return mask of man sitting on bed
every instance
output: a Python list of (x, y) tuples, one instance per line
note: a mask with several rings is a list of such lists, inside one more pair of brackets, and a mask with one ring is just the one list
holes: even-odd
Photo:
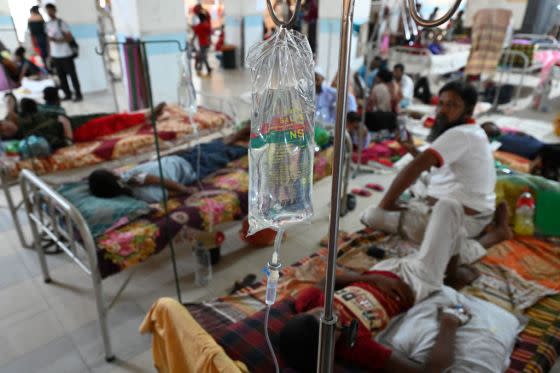
[[(8, 98), (8, 113), (5, 120), (0, 121), (0, 136), (3, 140), (22, 139), (30, 135), (34, 135), (46, 138), (53, 150), (73, 142), (93, 141), (102, 136), (107, 135), (138, 125), (150, 122), (151, 114), (149, 110), (145, 110), (132, 113), (104, 114), (106, 113), (71, 116), (61, 115), (55, 112), (40, 112), (36, 102), (30, 99), (22, 99), (20, 112), (16, 112), (17, 102), (13, 103), (14, 98)], [(160, 103), (153, 109), (157, 119), (164, 113), (165, 103)]]
[[(371, 271), (361, 274), (342, 273), (336, 275), (334, 309), (337, 319), (335, 357), (367, 371), (405, 372), (442, 372), (453, 364), (455, 337), (458, 328), (469, 320), (470, 316), (467, 310), (459, 305), (444, 304), (439, 315), (433, 315), (439, 318), (439, 332), (429, 357), (424, 366), (419, 366), (407, 358), (394, 353), (388, 348), (375, 341), (372, 337), (382, 331), (393, 317), (406, 311), (432, 294), (443, 289), (444, 278), (457, 270), (450, 261), (452, 254), (445, 243), (428, 243), (424, 242), (419, 251), (403, 258), (384, 260), (373, 267)], [(323, 285), (316, 287), (310, 287), (300, 291), (295, 300), (295, 310), (298, 314), (288, 321), (280, 333), (279, 346), (282, 358), (291, 367), (301, 372), (314, 372), (316, 367), (320, 320), (319, 320), (324, 302)], [(427, 234), (432, 234), (436, 231), (443, 230), (450, 233), (462, 223), (462, 207), (454, 200), (442, 199), (434, 208), (434, 212), (448, 220), (448, 226), (442, 226), (433, 219), (428, 223)], [(348, 333), (340, 333), (349, 326), (353, 319), (358, 321), (358, 332), (353, 346), (349, 344)]]
[[(469, 124), (477, 99), (477, 92), (470, 84), (459, 81), (447, 83), (440, 91), (436, 122), (430, 137), (433, 141), (430, 148), (420, 154), (411, 144), (410, 151), (414, 158), (397, 176), (378, 206), (368, 208), (362, 215), (361, 220), (364, 225), (393, 233), (398, 233), (415, 242), (431, 245), (444, 245), (446, 250), (458, 255), (451, 260), (459, 260), (459, 254), (461, 263), (472, 263), (486, 254), (484, 250), (512, 236), (507, 223), (507, 208), (504, 204), (496, 212), (496, 224), (493, 230), (487, 234), (481, 235), (494, 219), (496, 175), (493, 156), (485, 133), (478, 125)], [(416, 182), (425, 171), (429, 172), (425, 190), (418, 194), (405, 206), (401, 206), (398, 201), (402, 193)], [(458, 209), (443, 212), (451, 207), (447, 203), (438, 209), (438, 205), (445, 200), (452, 201)], [(471, 273), (472, 281), (479, 274), (468, 266), (462, 266), (463, 270)], [(455, 225), (447, 219), (446, 215), (455, 213), (459, 215)], [(441, 228), (428, 233), (427, 228), (433, 222)]]
[[(189, 188), (185, 187), (224, 167), (231, 161), (239, 158), (247, 154), (247, 148), (233, 144), (237, 141), (247, 137), (245, 131), (242, 130), (235, 134), (222, 140), (217, 140), (207, 143), (200, 144), (200, 158), (197, 147), (172, 155), (162, 157), (163, 186), (170, 197), (187, 193)], [(105, 169), (95, 170), (89, 177), (89, 186), (92, 194), (100, 198), (112, 198), (121, 195), (128, 195), (145, 201), (149, 203), (155, 203), (163, 201), (164, 197), (160, 183), (159, 165), (156, 159), (139, 165), (120, 175)]]

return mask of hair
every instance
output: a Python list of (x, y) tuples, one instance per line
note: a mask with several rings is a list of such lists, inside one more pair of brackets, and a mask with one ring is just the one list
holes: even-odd
[(201, 23), (207, 20), (208, 17), (207, 16), (204, 11), (203, 13), (202, 11), (197, 14)]
[(112, 198), (124, 195), (131, 195), (130, 189), (123, 187), (119, 182), (119, 177), (109, 170), (103, 169), (99, 169), (92, 172), (89, 176), (88, 180), (90, 192), (95, 196), (99, 198)]
[(398, 69), (402, 71), (403, 73), (405, 70), (405, 68), (403, 64), (399, 63), (395, 65), (394, 64), (394, 69)]
[(450, 82), (446, 84), (440, 89), (439, 94), (440, 96), (445, 92), (449, 91), (454, 92), (461, 97), (466, 107), (466, 111), (470, 111), (471, 115), (478, 100), (478, 93), (473, 85), (460, 80), (456, 80)]
[(388, 83), (392, 81), (393, 79), (393, 73), (390, 71), (386, 69), (381, 69), (377, 74), (377, 75), (383, 83)]
[(45, 9), (50, 10), (52, 10), (57, 11), (57, 10), (56, 6), (52, 3), (49, 3), (45, 5)]
[(38, 112), (38, 108), (37, 103), (35, 100), (28, 98), (22, 98), (20, 101), (20, 112), (22, 116), (26, 116), (30, 115), (35, 114)]
[(287, 365), (301, 373), (315, 372), (316, 370), (318, 352), (319, 330), (320, 326), (317, 318), (309, 314), (299, 314), (290, 319), (285, 325), (281, 331), (279, 337), (279, 347), (280, 355)]
[(52, 87), (46, 87), (43, 91), (43, 97), (46, 104), (51, 105), (59, 105), (60, 103), (60, 98), (58, 92), (58, 88), (54, 87), (50, 86)]
[(24, 47), (21, 46), (17, 48), (14, 53), (16, 57), (24, 58), (26, 50)]
[(486, 133), (489, 138), (500, 136), (501, 132), (500, 128), (493, 122), (489, 121), (481, 124), (481, 127)]
[(360, 122), (361, 120), (361, 116), (356, 112), (351, 111), (347, 113), (347, 122)]
[(36, 14), (40, 14), (39, 7), (40, 6), (35, 5), (30, 8), (30, 13)]

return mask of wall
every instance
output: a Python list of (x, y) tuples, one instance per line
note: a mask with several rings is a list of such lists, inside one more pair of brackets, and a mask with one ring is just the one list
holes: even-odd
[(15, 50), (19, 45), (19, 43), (11, 15), (10, 9), (10, 5), (8, 0), (0, 0), (0, 39), (5, 46), (11, 51)]
[[(472, 19), (478, 10), (488, 8), (504, 8), (512, 10), (513, 14), (513, 26), (515, 30), (520, 29), (522, 26), (527, 6), (527, 0), (493, 0), (490, 2), (487, 0), (469, 0), (466, 7), (466, 17), (465, 24), (468, 28), (472, 23)], [(541, 1), (552, 1), (550, 0), (538, 0)]]

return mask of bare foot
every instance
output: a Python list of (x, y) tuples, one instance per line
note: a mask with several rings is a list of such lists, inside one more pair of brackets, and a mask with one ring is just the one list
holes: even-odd
[(506, 202), (502, 202), (497, 206), (495, 214), (495, 218), (496, 222), (495, 224), (496, 228), (495, 232), (500, 239), (500, 241), (509, 240), (513, 238), (513, 233), (509, 225), (509, 211), (508, 206)]
[(455, 289), (455, 290), (459, 290), (466, 286), (471, 284), (474, 281), (480, 276), (480, 272), (474, 267), (466, 264), (461, 264), (457, 269), (452, 276), (448, 276), (444, 281), (445, 285), (449, 286)]

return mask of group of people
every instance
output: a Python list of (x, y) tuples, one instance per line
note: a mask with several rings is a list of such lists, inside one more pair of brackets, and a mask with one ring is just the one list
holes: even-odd
[[(474, 280), (480, 275), (471, 264), (485, 255), (486, 249), (512, 236), (508, 223), (508, 212), (505, 203), (496, 207), (494, 161), (487, 135), (481, 126), (470, 124), (478, 94), (475, 88), (466, 82), (454, 81), (445, 85), (440, 91), (432, 143), (426, 151), (418, 151), (411, 142), (406, 145), (414, 159), (396, 177), (379, 204), (366, 209), (360, 218), (364, 225), (402, 236), (419, 244), (418, 251), (403, 258), (394, 258), (381, 261), (365, 274), (337, 274), (334, 308), (338, 318), (335, 353), (337, 358), (367, 371), (443, 372), (454, 364), (455, 336), (460, 327), (479, 315), (471, 315), (469, 309), (459, 304), (442, 304), (433, 317), (439, 319), (439, 330), (427, 362), (414, 362), (375, 341), (373, 337), (385, 327), (390, 319), (408, 310), (415, 304), (430, 301), (430, 296), (441, 291), (446, 286), (458, 290)], [(289, 320), (280, 333), (279, 344), (282, 358), (290, 367), (302, 372), (316, 370), (321, 308), (324, 301), (323, 284), (301, 291), (294, 300), (297, 315)], [(358, 332), (353, 345), (347, 343), (348, 333), (344, 333), (354, 319), (358, 321)], [(406, 203), (400, 200), (401, 195), (410, 188), (414, 197)]]
[[(50, 20), (45, 22), (38, 6), (31, 7), (28, 23), (28, 30), (34, 50), (41, 58), (42, 64), (32, 62), (26, 55), (26, 49), (20, 45), (14, 52), (14, 67), (10, 68), (8, 61), (1, 61), (10, 77), (15, 83), (20, 83), (23, 78), (42, 75), (46, 75), (49, 71), (54, 70), (58, 78), (61, 90), (64, 94), (63, 100), (81, 101), (83, 97), (74, 61), (77, 56), (77, 45), (68, 24), (57, 16), (57, 7), (51, 3), (46, 3), (45, 8)], [(68, 83), (69, 77), (74, 88), (73, 97)]]

